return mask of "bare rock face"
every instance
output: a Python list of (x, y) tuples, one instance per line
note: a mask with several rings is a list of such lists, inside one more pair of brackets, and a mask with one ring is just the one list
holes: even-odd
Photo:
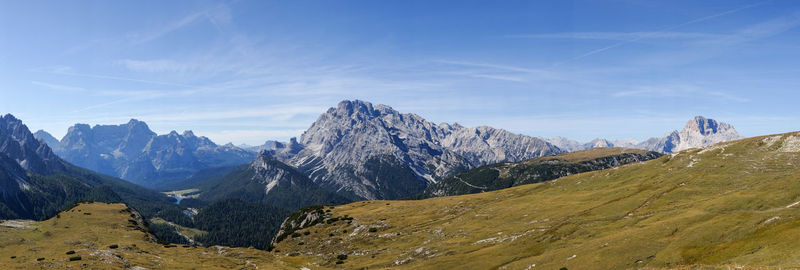
[(691, 121), (690, 119), (681, 131), (673, 131), (659, 139), (650, 139), (640, 144), (638, 148), (666, 153), (673, 153), (692, 148), (705, 147), (721, 142), (729, 141), (742, 138), (732, 126), (726, 123), (718, 123), (717, 121), (700, 116), (696, 116)]
[(14, 160), (24, 169), (40, 174), (46, 175), (66, 170), (60, 159), (56, 156), (48, 145), (37, 140), (22, 121), (9, 114), (7, 114), (0, 119), (0, 152), (5, 153), (10, 158)]
[(326, 188), (348, 195), (352, 198), (381, 199), (395, 199), (402, 198), (421, 192), (429, 184), (462, 170), (500, 161), (515, 161), (562, 152), (558, 148), (540, 139), (511, 133), (504, 130), (487, 127), (466, 128), (457, 124), (434, 124), (415, 114), (402, 114), (388, 106), (355, 100), (342, 102), (319, 117), (301, 137), (299, 141), (291, 141), (287, 147), (277, 151), (275, 156), (302, 170), (315, 182)]
[(712, 119), (708, 119), (701, 116), (696, 116), (695, 118), (687, 123), (683, 130), (679, 132), (679, 137), (677, 147), (671, 151), (676, 152), (691, 148), (703, 147), (722, 142), (734, 140), (742, 138), (732, 126), (726, 123), (719, 123)]

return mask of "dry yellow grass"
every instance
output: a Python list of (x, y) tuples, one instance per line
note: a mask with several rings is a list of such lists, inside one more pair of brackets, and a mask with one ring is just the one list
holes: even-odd
[[(800, 153), (785, 145), (793, 144), (792, 133), (743, 140), (666, 156), (652, 161), (565, 177), (554, 181), (477, 194), (415, 201), (369, 201), (333, 207), (331, 214), (336, 217), (353, 217), (352, 221), (337, 221), (331, 224), (324, 223), (299, 231), (299, 236), (282, 241), (277, 247), (281, 254), (301, 254), (315, 257), (321, 266), (346, 268), (459, 269), (623, 269), (631, 268), (735, 269), (739, 267), (762, 269), (800, 269)], [(338, 254), (348, 254), (341, 265), (336, 264)]]
[[(213, 247), (185, 247), (181, 246), (165, 247), (150, 240), (150, 236), (142, 231), (130, 228), (130, 213), (125, 211), (127, 207), (122, 204), (91, 203), (81, 204), (76, 207), (48, 220), (32, 223), (30, 228), (20, 228), (0, 227), (0, 269), (130, 269), (137, 266), (149, 269), (299, 269), (291, 260), (276, 260), (273, 255), (265, 251), (243, 248)], [(74, 256), (80, 256), (81, 260), (73, 261), (68, 259)], [(76, 253), (68, 255), (68, 250)], [(109, 247), (117, 244), (116, 248)]]

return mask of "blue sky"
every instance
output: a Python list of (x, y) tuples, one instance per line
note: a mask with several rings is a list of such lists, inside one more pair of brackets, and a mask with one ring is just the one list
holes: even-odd
[(399, 111), (417, 113), (430, 121), (493, 126), (532, 136), (561, 136), (586, 141), (596, 137), (642, 139), (680, 128), (694, 115), (702, 115), (733, 124), (742, 135), (751, 136), (799, 130), (800, 44), (800, 3), (794, 1), (421, 1), (240, 1), (0, 1), (0, 112), (16, 114), (33, 130), (44, 129), (60, 138), (73, 123), (120, 124), (133, 117), (146, 122), (157, 132), (192, 130), (217, 142), (259, 144), (268, 139), (284, 140), (301, 134), (320, 114), (343, 99), (360, 99), (392, 106)]

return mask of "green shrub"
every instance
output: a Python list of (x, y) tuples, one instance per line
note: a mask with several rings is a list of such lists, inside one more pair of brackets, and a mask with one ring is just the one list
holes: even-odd
[(82, 259), (81, 256), (72, 256), (74, 257), (70, 257), (69, 260), (70, 261), (77, 261)]
[(111, 249), (115, 249), (119, 247), (117, 244), (113, 244), (108, 247)]
[(37, 261), (42, 261), (46, 259), (43, 257), (39, 257), (41, 258), (37, 258)]
[(303, 235), (309, 235), (310, 233), (310, 231), (307, 231), (303, 232)]
[(70, 255), (75, 254), (75, 251), (73, 250), (69, 250), (71, 251), (67, 251), (66, 254), (66, 255)]
[(335, 264), (343, 264), (344, 262), (340, 260), (335, 262), (337, 263)]
[(367, 231), (373, 233), (376, 232), (377, 232), (378, 229), (373, 227), (374, 228), (371, 228)]
[(341, 261), (345, 260), (349, 257), (345, 254), (339, 254), (341, 255), (337, 255), (337, 259)]

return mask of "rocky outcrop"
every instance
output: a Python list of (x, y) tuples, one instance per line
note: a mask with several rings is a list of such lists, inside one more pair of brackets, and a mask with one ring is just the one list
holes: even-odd
[(330, 217), (330, 213), (325, 211), (323, 206), (309, 206), (296, 211), (283, 221), (278, 232), (272, 240), (272, 246), (286, 238), (292, 235), (295, 231), (310, 227), (325, 221), (325, 219)]

